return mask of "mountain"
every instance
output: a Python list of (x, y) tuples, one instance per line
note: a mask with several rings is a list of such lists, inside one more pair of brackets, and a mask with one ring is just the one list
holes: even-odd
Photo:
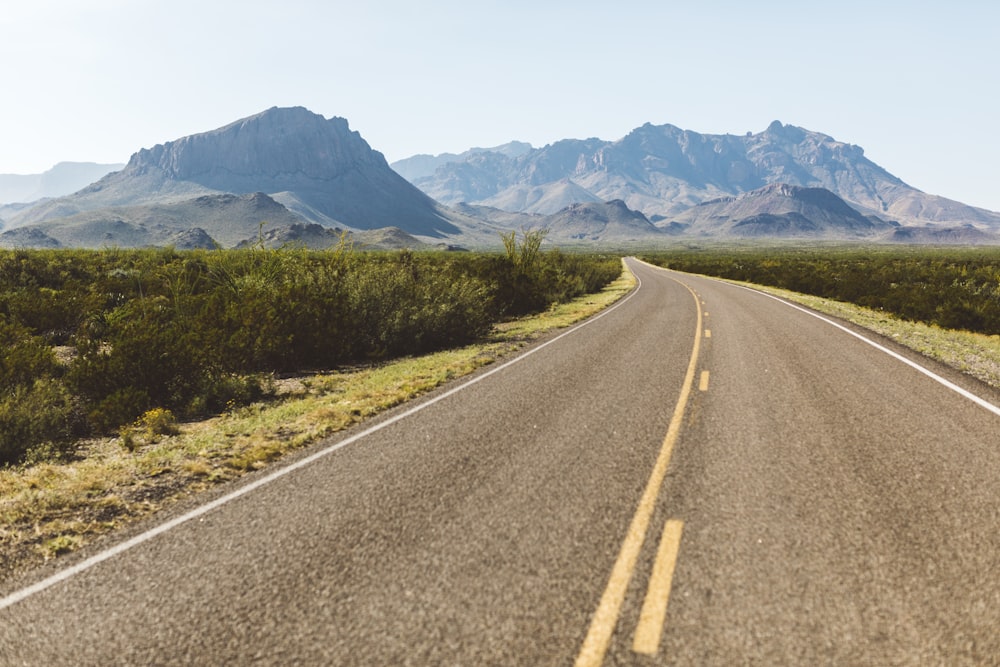
[(964, 225), (942, 227), (938, 226), (908, 227), (900, 227), (892, 231), (885, 240), (894, 243), (933, 245), (983, 245), (1000, 243), (1000, 234), (988, 232), (977, 228), (969, 223)]
[[(550, 242), (581, 243), (663, 240), (672, 236), (860, 239), (899, 242), (996, 242), (1000, 237), (1000, 215), (916, 190), (866, 158), (862, 149), (804, 129), (775, 122), (762, 132), (743, 135), (704, 135), (670, 126), (643, 125), (619, 140), (563, 140), (538, 149), (519, 142), (452, 155), (418, 156), (394, 164), (417, 185), (404, 180), (343, 118), (325, 118), (300, 107), (273, 108), (225, 126), (138, 151), (125, 166), (68, 195), (32, 203), (0, 205), (0, 246), (134, 247), (172, 245), (176, 247), (230, 247), (262, 240), (272, 245), (291, 243), (327, 248), (345, 230), (362, 247), (414, 247), (413, 243), (497, 247), (501, 230), (546, 229)], [(362, 231), (385, 230), (365, 241)]]
[(513, 212), (481, 205), (459, 204), (453, 208), (457, 213), (488, 222), (496, 228), (504, 230), (544, 230), (548, 242), (577, 244), (586, 242), (615, 243), (634, 241), (645, 241), (654, 242), (668, 239), (677, 233), (677, 227), (657, 227), (640, 212), (629, 209), (621, 200), (606, 202), (592, 202), (570, 205), (554, 213), (545, 215)]
[[(189, 247), (214, 247), (215, 243), (228, 248), (247, 238), (257, 236), (263, 222), (265, 227), (302, 223), (302, 219), (265, 194), (234, 195), (228, 194), (207, 194), (184, 200), (128, 206), (115, 206), (77, 213), (6, 231), (0, 234), (0, 245), (17, 245), (25, 230), (38, 230), (62, 246), (87, 248), (164, 246)], [(210, 244), (199, 242), (192, 246), (191, 237), (182, 234), (195, 228), (212, 239)]]
[[(76, 193), (42, 203), (7, 220), (5, 228), (50, 224), (55, 220), (88, 216), (92, 223), (113, 221), (115, 217), (142, 218), (146, 213), (125, 211), (164, 205), (190, 207), (204, 196), (265, 194), (300, 221), (362, 230), (394, 226), (414, 235), (438, 238), (461, 233), (443, 208), (392, 170), (381, 154), (375, 151), (341, 118), (326, 119), (303, 108), (274, 108), (209, 132), (190, 136), (136, 152), (123, 170), (108, 175)], [(189, 227), (204, 226), (198, 217), (170, 222)], [(216, 230), (210, 234), (225, 245), (224, 237)]]
[[(643, 125), (617, 141), (568, 139), (512, 157), (501, 153), (474, 153), (438, 166), (433, 174), (415, 177), (412, 182), (433, 198), (449, 206), (462, 202), (495, 206), (513, 211), (552, 212), (536, 205), (547, 193), (557, 190), (578, 201), (607, 201), (619, 199), (654, 221), (673, 218), (700, 203), (748, 192), (776, 183), (829, 190), (863, 213), (910, 224), (939, 223), (950, 225), (969, 223), (1000, 229), (1000, 214), (921, 192), (866, 158), (861, 147), (840, 142), (826, 135), (775, 121), (763, 132), (737, 136), (700, 134), (670, 125)], [(553, 198), (561, 205), (567, 203), (565, 198)]]
[[(51, 222), (44, 226), (25, 226), (0, 233), (0, 247), (58, 248), (151, 247), (173, 246), (178, 249), (229, 247), (249, 247), (261, 242), (267, 247), (295, 246), (322, 249), (338, 246), (342, 239), (360, 249), (384, 250), (426, 247), (424, 243), (395, 227), (353, 232), (305, 222), (265, 194), (256, 193), (251, 195), (206, 195), (182, 202), (106, 209), (84, 213)], [(187, 227), (188, 220), (199, 220), (200, 227)]]
[(0, 233), (0, 248), (56, 248), (61, 247), (61, 243), (38, 228), (22, 227)]
[(609, 202), (573, 204), (554, 214), (547, 217), (544, 227), (554, 239), (562, 239), (580, 241), (599, 241), (603, 242), (648, 240), (652, 237), (666, 235), (666, 232), (655, 227), (642, 213), (629, 209), (622, 200), (614, 200)]
[(478, 154), (489, 153), (496, 153), (512, 158), (517, 158), (531, 151), (533, 147), (528, 143), (514, 141), (500, 146), (489, 148), (472, 148), (460, 154), (445, 153), (434, 156), (425, 154), (421, 154), (392, 163), (391, 167), (398, 173), (411, 182), (415, 179), (433, 175), (437, 168), (452, 162), (462, 162)]
[(865, 216), (850, 206), (834, 193), (822, 188), (807, 188), (783, 184), (770, 185), (733, 197), (726, 197), (702, 203), (675, 217), (671, 222), (686, 226), (685, 236), (728, 237), (813, 238), (820, 239), (872, 239), (899, 226), (872, 216)]
[(262, 231), (257, 237), (245, 239), (234, 247), (240, 248), (251, 247), (260, 243), (269, 248), (276, 248), (284, 246), (318, 249), (335, 248), (342, 243), (365, 250), (381, 250), (418, 249), (428, 247), (423, 242), (397, 228), (389, 227), (380, 229), (355, 232), (321, 226), (315, 223), (296, 223)]
[(581, 203), (603, 203), (603, 200), (589, 192), (569, 179), (563, 179), (539, 185), (520, 185), (512, 187), (497, 195), (483, 200), (481, 204), (506, 210), (513, 210), (541, 214), (552, 214), (560, 211), (571, 205)]
[(0, 229), (4, 228), (4, 220), (9, 219), (32, 207), (36, 203), (32, 202), (30, 203), (17, 203), (0, 205)]
[(123, 164), (103, 164), (84, 162), (61, 162), (42, 174), (23, 175), (7, 174), (0, 174), (0, 203), (29, 203), (45, 198), (59, 197), (70, 194), (88, 185), (109, 173), (124, 168)]

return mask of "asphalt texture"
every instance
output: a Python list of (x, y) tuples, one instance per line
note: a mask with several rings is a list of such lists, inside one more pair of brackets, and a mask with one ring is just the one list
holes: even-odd
[[(657, 270), (632, 262), (642, 286), (618, 306), (503, 368), (484, 371), (313, 448), (348, 444), (28, 595), (23, 588), (54, 574), (50, 567), (5, 586), (0, 603), (0, 665), (571, 665), (577, 660), (675, 414), (681, 427), (622, 601), (598, 665), (995, 665), (1000, 655), (1000, 417), (898, 360), (821, 320), (760, 294), (706, 279)], [(668, 520), (683, 527), (665, 620), (651, 656), (636, 651), (632, 641), (654, 567), (661, 529)], [(921, 362), (995, 404), (997, 396), (972, 380)], [(107, 540), (53, 567), (71, 567), (114, 543)], [(677, 410), (692, 368), (698, 370), (693, 388)], [(265, 471), (241, 482), (252, 485), (270, 473)], [(121, 539), (158, 525), (150, 521)]]

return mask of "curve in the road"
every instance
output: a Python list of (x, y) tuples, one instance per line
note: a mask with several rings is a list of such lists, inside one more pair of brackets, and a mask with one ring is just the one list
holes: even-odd
[[(602, 664), (616, 626), (637, 561), (646, 538), (650, 521), (669, 465), (672, 452), (679, 436), (685, 412), (692, 389), (699, 361), (703, 324), (700, 299), (690, 287), (684, 285), (693, 298), (697, 315), (693, 345), (680, 393), (663, 443), (621, 547), (610, 576), (575, 663), (575, 667), (597, 667)], [(654, 654), (659, 642), (662, 619), (665, 613), (670, 581), (658, 581), (651, 589), (667, 596), (648, 595), (649, 604), (644, 606), (639, 627), (638, 652)], [(679, 543), (678, 534), (675, 539), (664, 540), (667, 551), (662, 558), (668, 561), (674, 560)]]

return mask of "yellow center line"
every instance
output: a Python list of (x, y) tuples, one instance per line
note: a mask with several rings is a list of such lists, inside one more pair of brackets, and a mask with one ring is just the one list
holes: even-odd
[(679, 436), (684, 414), (693, 386), (701, 343), (702, 313), (698, 297), (688, 285), (680, 283), (690, 292), (695, 301), (697, 316), (697, 324), (692, 352), (682, 387), (670, 424), (651, 474), (632, 520), (618, 556), (575, 663), (575, 667), (599, 667), (602, 663), (614, 631), (632, 574), (642, 546), (661, 486), (666, 474), (673, 448)]
[(710, 372), (706, 370), (701, 373), (699, 385), (699, 390), (703, 392), (708, 391)]
[(704, 337), (707, 338), (711, 338), (712, 334), (710, 329), (705, 329), (704, 333)]
[(676, 520), (668, 520), (665, 524), (649, 584), (633, 643), (633, 651), (646, 655), (655, 655), (658, 650), (666, 616), (674, 569), (677, 561), (683, 527), (683, 522)]

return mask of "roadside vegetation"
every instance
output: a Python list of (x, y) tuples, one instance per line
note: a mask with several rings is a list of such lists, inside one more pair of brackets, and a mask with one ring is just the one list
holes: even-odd
[(12, 251), (0, 254), (0, 322), (7, 337), (0, 346), (0, 444), (5, 458), (0, 470), (0, 581), (20, 567), (76, 549), (85, 542), (189, 494), (262, 467), (285, 454), (501, 358), (544, 332), (587, 317), (631, 289), (619, 257), (540, 251), (540, 236), (508, 237), (506, 253), (361, 253), (346, 247), (320, 253), (296, 249), (229, 251)]
[[(196, 492), (264, 467), (285, 454), (507, 356), (543, 333), (588, 317), (629, 291), (635, 282), (615, 254), (542, 252), (540, 234), (505, 235), (503, 253), (356, 252), (346, 245), (327, 251), (254, 248), (237, 251), (114, 250), (98, 251), (0, 251), (0, 581), (25, 567), (73, 550), (95, 538)], [(990, 249), (813, 248), (809, 249), (685, 248), (640, 255), (652, 264), (749, 283), (869, 328), (1000, 388), (1000, 256)]]
[(1000, 255), (996, 248), (927, 248), (887, 247), (858, 248), (716, 249), (691, 249), (643, 254), (641, 259), (663, 267), (784, 289), (800, 293), (854, 304), (893, 315), (905, 320), (939, 327), (991, 335), (1000, 334)]
[(416, 355), (471, 343), (487, 335), (496, 323), (599, 290), (621, 273), (619, 257), (539, 252), (541, 236), (529, 233), (520, 238), (505, 238), (506, 254), (377, 252), (353, 252), (347, 245), (326, 252), (258, 247), (246, 250), (182, 251), (171, 250), (43, 251), (0, 251), (0, 466), (70, 454), (77, 438), (114, 433), (154, 410), (165, 410), (181, 420), (204, 416), (260, 400), (274, 392), (273, 381), (282, 374)]
[(1000, 252), (995, 248), (839, 247), (786, 248), (720, 247), (690, 248), (642, 254), (642, 259), (655, 265), (742, 282), (861, 326), (1000, 389)]

